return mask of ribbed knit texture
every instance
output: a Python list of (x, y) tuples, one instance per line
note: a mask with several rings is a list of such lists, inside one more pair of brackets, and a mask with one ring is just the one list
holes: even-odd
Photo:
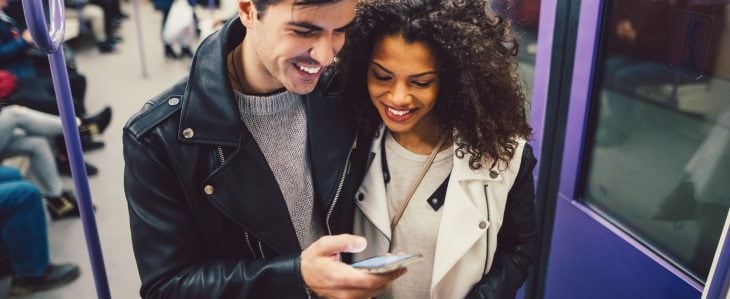
[(301, 248), (305, 249), (325, 233), (324, 224), (314, 202), (314, 194), (310, 163), (307, 152), (307, 121), (305, 107), (302, 97), (286, 91), (268, 96), (258, 96), (246, 95), (236, 91), (236, 97), (238, 101), (241, 118), (256, 141), (274, 175), (286, 203)]

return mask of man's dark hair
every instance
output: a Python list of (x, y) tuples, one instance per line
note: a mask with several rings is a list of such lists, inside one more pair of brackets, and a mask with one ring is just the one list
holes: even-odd
[(508, 164), (518, 144), (514, 137), (530, 138), (532, 130), (527, 121), (526, 98), (520, 85), (515, 58), (518, 49), (516, 41), (510, 32), (510, 22), (492, 13), (487, 0), (375, 0), (361, 2), (358, 7), (356, 17), (347, 34), (347, 42), (341, 53), (340, 73), (344, 76), (343, 98), (352, 103), (358, 112), (360, 129), (366, 134), (376, 136), (381, 123), (379, 114), (371, 102), (367, 87), (367, 72), (373, 53), (374, 44), (386, 36), (401, 36), (408, 42), (424, 42), (437, 58), (440, 83), (439, 94), (432, 112), (440, 123), (442, 134), (455, 134), (456, 155), (463, 157), (466, 152), (470, 154), (470, 168), (491, 167), (484, 162), (495, 164), (498, 160)]
[[(256, 8), (258, 12), (257, 18), (261, 18), (264, 14), (266, 9), (270, 6), (278, 3), (284, 0), (252, 0), (252, 2)], [(295, 0), (293, 4), (295, 6), (300, 6), (319, 5), (335, 3), (342, 0)]]

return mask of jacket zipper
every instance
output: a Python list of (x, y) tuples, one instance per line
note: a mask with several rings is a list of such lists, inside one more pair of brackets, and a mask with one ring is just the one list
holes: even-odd
[(330, 225), (330, 218), (338, 201), (340, 195), (343, 187), (346, 176), (350, 170), (350, 160), (352, 152), (357, 148), (358, 133), (357, 132), (352, 145), (347, 155), (344, 168), (336, 191), (331, 205), (327, 213), (326, 218), (326, 225), (329, 235), (332, 235), (332, 231)]
[(221, 165), (225, 163), (225, 159), (222, 147), (221, 146), (217, 146), (216, 150), (221, 163), (220, 163)]

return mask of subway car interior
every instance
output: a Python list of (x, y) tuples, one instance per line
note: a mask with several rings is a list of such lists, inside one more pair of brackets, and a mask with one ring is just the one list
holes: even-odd
[[(730, 298), (730, 241), (726, 238), (730, 203), (730, 21), (730, 0), (490, 0), (491, 12), (508, 21), (518, 48), (513, 64), (527, 100), (527, 115), (532, 131), (529, 141), (538, 162), (533, 172), (538, 238), (535, 257), (516, 298), (634, 298), (649, 299)], [(0, 0), (0, 81), (0, 189), (13, 187), (8, 180), (19, 171), (23, 182), (43, 198), (43, 232), (25, 227), (18, 236), (11, 232), (18, 223), (11, 216), (18, 193), (0, 194), (0, 223), (2, 231), (0, 255), (0, 298), (139, 298), (141, 284), (132, 244), (128, 202), (125, 196), (125, 161), (123, 157), (123, 127), (148, 101), (188, 75), (196, 58), (196, 47), (230, 18), (239, 19), (237, 0)], [(63, 280), (48, 288), (15, 288), (23, 283), (12, 260), (40, 248), (13, 244), (36, 234), (47, 234), (46, 262)], [(18, 54), (11, 54), (13, 42), (24, 39), (34, 44)], [(17, 119), (34, 118), (34, 126)], [(33, 87), (28, 88), (27, 77), (35, 78)]]

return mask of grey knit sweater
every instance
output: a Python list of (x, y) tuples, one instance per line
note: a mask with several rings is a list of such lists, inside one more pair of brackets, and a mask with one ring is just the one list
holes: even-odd
[(258, 96), (246, 95), (236, 91), (236, 95), (242, 120), (250, 131), (262, 152), (277, 182), (287, 206), (300, 245), (303, 250), (325, 233), (325, 229), (319, 212), (314, 202), (314, 193), (309, 159), (307, 151), (307, 121), (305, 105), (302, 97), (286, 91), (268, 96)]

